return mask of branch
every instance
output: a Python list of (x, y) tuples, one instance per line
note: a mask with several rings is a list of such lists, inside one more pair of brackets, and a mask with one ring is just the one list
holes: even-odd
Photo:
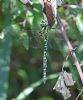
[(70, 42), (66, 34), (66, 31), (63, 24), (60, 19), (58, 15), (57, 16), (57, 20), (59, 24), (60, 30), (61, 28), (62, 35), (68, 47), (70, 55), (73, 61), (75, 66), (76, 66), (78, 72), (82, 83), (83, 85), (83, 73), (79, 62), (75, 53), (75, 51)]

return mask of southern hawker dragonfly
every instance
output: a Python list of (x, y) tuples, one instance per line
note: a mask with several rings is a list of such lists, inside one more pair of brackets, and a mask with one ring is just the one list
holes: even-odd
[[(51, 28), (53, 26), (56, 21), (56, 19), (59, 24), (59, 26), (61, 30), (63, 37), (69, 49), (70, 54), (72, 59), (73, 59), (74, 64), (75, 64), (77, 69), (80, 76), (80, 78), (83, 84), (83, 74), (81, 69), (80, 66), (79, 62), (74, 51), (72, 50), (74, 50), (71, 43), (70, 42), (66, 34), (66, 31), (57, 13), (57, 8), (58, 6), (62, 6), (62, 5), (66, 7), (72, 8), (76, 8), (80, 9), (81, 8), (78, 6), (72, 5), (70, 5), (66, 6), (68, 5), (63, 5), (62, 1), (60, 0), (41, 0), (43, 4), (44, 8), (43, 6), (43, 11), (47, 19), (48, 24), (49, 25), (45, 26), (44, 27), (44, 34), (45, 32), (44, 39), (44, 43), (45, 41), (44, 45), (44, 49), (43, 64), (43, 76), (44, 84), (46, 82), (46, 78), (47, 66), (47, 52), (48, 38), (48, 34), (47, 36), (48, 31), (48, 27), (46, 27), (49, 26)], [(34, 9), (32, 6), (31, 2), (29, 1), (31, 0), (21, 0), (22, 4), (23, 3), (30, 8)], [(81, 7), (82, 10), (83, 8), (83, 7)]]

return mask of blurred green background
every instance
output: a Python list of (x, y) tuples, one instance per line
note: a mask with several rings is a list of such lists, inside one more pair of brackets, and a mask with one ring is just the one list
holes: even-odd
[[(61, 35), (60, 30), (58, 25), (53, 26), (53, 29), (49, 30), (48, 35), (49, 40), (48, 41), (48, 66), (47, 70), (48, 79), (45, 85), (42, 81), (43, 55), (43, 40), (39, 35), (39, 33), (38, 33), (41, 28), (40, 22), (41, 23), (43, 19), (43, 16), (42, 7), (38, 0), (32, 0), (33, 4), (33, 5), (35, 9), (31, 10), (27, 9), (19, 0), (0, 0), (0, 100), (64, 100), (61, 94), (52, 89), (53, 88), (55, 84), (58, 77), (59, 72), (61, 72), (63, 63), (65, 60), (65, 68), (67, 71), (72, 73), (73, 77), (76, 82), (74, 86), (70, 87), (69, 86), (72, 96), (67, 100), (75, 100), (80, 91), (79, 89), (81, 89), (83, 85), (81, 83), (77, 70), (70, 57), (66, 62), (65, 59), (68, 53), (68, 49)], [(73, 46), (77, 48), (75, 52), (77, 56), (80, 63), (83, 64), (83, 10), (75, 9), (71, 9), (62, 7), (58, 7), (58, 11), (61, 19), (67, 31), (67, 35), (69, 38)], [(64, 3), (70, 4), (83, 5), (83, 0), (64, 0)], [(22, 23), (25, 19), (26, 21), (26, 26), (24, 27), (23, 28)], [(83, 100), (83, 92), (80, 96), (79, 100)]]

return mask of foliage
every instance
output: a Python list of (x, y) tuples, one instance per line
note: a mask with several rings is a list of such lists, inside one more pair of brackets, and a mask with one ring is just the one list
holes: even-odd
[[(60, 30), (58, 25), (53, 26), (53, 29), (50, 29), (48, 33), (48, 39), (49, 37), (48, 44), (48, 70), (47, 74), (49, 75), (47, 79), (48, 80), (46, 84), (42, 84), (42, 69), (43, 49), (43, 40), (40, 36), (39, 32), (41, 29), (41, 25), (40, 25), (43, 19), (42, 5), (40, 4), (38, 0), (32, 0), (33, 4), (33, 5), (35, 9), (31, 10), (27, 9), (19, 0), (0, 0), (0, 51), (0, 99), (2, 100), (6, 100), (6, 98), (9, 100), (13, 100), (14, 97), (17, 100), (54, 100), (58, 97), (58, 100), (63, 100), (63, 97), (57, 92), (52, 90), (56, 82), (59, 72), (61, 72), (63, 63), (65, 61), (65, 68), (68, 72), (72, 73), (73, 77), (76, 82), (74, 86), (70, 87), (69, 87), (72, 94), (71, 98), (68, 99), (75, 100), (75, 99), (79, 93), (81, 88), (82, 88), (82, 84), (79, 77), (77, 70), (75, 66), (70, 58), (69, 57), (67, 61), (66, 62), (65, 59), (68, 53), (68, 49), (66, 44), (65, 44), (61, 35)], [(67, 31), (67, 35), (73, 46), (77, 48), (75, 52), (76, 52), (79, 61), (82, 66), (83, 62), (83, 54), (82, 56), (83, 50), (83, 10), (75, 9), (71, 9), (64, 7), (59, 7), (58, 10), (61, 19)], [(64, 0), (64, 3), (73, 4), (83, 4), (83, 0)], [(79, 100), (83, 100), (83, 92), (80, 96)], [(26, 20), (26, 26), (23, 27), (23, 24)], [(24, 91), (26, 91), (26, 95), (23, 95)]]

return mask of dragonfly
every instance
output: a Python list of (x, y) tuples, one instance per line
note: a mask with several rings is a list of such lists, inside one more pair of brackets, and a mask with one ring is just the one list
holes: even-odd
[[(63, 33), (64, 40), (65, 40), (68, 46), (70, 52), (73, 59), (75, 58), (76, 62), (74, 62), (76, 66), (79, 73), (80, 77), (82, 81), (83, 84), (83, 75), (82, 71), (79, 67), (80, 65), (78, 61), (75, 57), (76, 56), (75, 53), (76, 52), (71, 51), (70, 48), (73, 50), (73, 48), (66, 34), (66, 30), (65, 32), (64, 27), (60, 20), (59, 16), (58, 15), (57, 10), (58, 6), (62, 6), (63, 4), (62, 0), (41, 0), (43, 4), (43, 11), (47, 19), (47, 23), (49, 24), (43, 24), (43, 33), (45, 33), (44, 36), (44, 44), (43, 59), (43, 82), (46, 83), (47, 77), (46, 79), (47, 73), (47, 53), (48, 49), (47, 51), (48, 47), (48, 36), (47, 32), (48, 34), (48, 29), (52, 29), (51, 28), (57, 20), (58, 24), (59, 23), (60, 28)], [(20, 1), (28, 7), (28, 8), (33, 9), (34, 8), (30, 0), (22, 0)], [(76, 7), (80, 9), (80, 7), (78, 6), (69, 6), (67, 7), (73, 8), (74, 7), (75, 8)], [(73, 54), (74, 56), (72, 56)], [(78, 62), (78, 66), (77, 64)]]
[[(43, 33), (44, 40), (44, 44), (43, 59), (43, 82), (46, 83), (47, 77), (46, 79), (47, 75), (47, 58), (48, 52), (47, 54), (48, 50), (48, 29), (50, 28), (51, 30), (51, 28), (54, 24), (56, 20), (57, 12), (57, 6), (61, 6), (62, 3), (61, 0), (55, 1), (57, 0), (40, 0), (42, 3), (43, 7), (43, 11), (46, 17), (44, 18), (48, 18), (46, 19), (48, 20), (42, 23), (41, 24), (42, 28), (39, 32), (39, 30), (26, 30), (29, 32), (33, 33), (37, 33), (37, 35), (34, 36), (38, 36), (38, 32), (39, 33)], [(30, 8), (28, 9), (33, 9), (34, 8), (30, 0), (20, 0), (25, 6), (26, 4), (26, 7)], [(25, 21), (24, 19), (23, 26), (25, 26), (26, 19)]]

